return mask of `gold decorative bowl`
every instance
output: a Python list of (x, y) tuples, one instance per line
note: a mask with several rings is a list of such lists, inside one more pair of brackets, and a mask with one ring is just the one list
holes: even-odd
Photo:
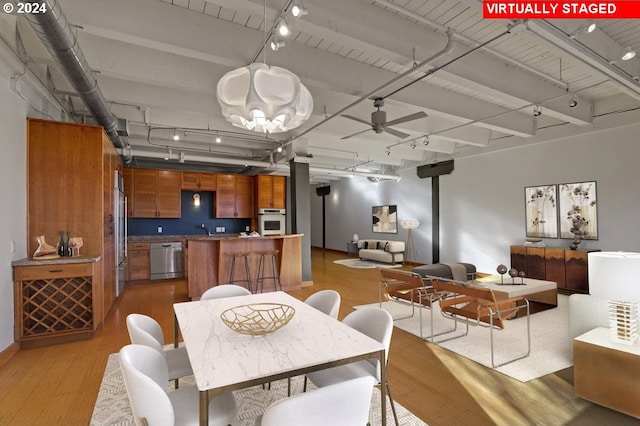
[(273, 303), (254, 303), (256, 304), (242, 305), (225, 310), (220, 316), (225, 325), (239, 333), (256, 336), (269, 334), (285, 326), (293, 317), (295, 313), (295, 309), (288, 305)]

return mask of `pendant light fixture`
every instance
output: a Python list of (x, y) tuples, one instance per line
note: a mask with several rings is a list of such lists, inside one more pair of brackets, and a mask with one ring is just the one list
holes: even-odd
[(247, 66), (230, 71), (221, 78), (217, 85), (217, 99), (220, 105), (222, 114), (226, 120), (235, 126), (258, 132), (269, 133), (277, 133), (286, 131), (296, 128), (309, 119), (313, 110), (313, 100), (309, 91), (300, 81), (298, 77), (287, 69), (266, 65), (266, 52), (265, 45), (269, 42), (266, 32), (266, 0), (264, 7), (265, 31), (265, 40), (262, 48), (264, 52), (264, 63), (253, 63)]

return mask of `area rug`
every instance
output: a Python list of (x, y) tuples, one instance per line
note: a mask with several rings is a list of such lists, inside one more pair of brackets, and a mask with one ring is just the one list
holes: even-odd
[[(118, 360), (117, 354), (111, 354), (108, 359), (104, 374), (97, 398), (90, 424), (92, 426), (135, 426)], [(231, 426), (254, 426), (256, 418), (273, 402), (286, 397), (287, 393), (286, 379), (272, 383), (270, 390), (263, 390), (261, 385), (234, 392), (238, 408), (238, 414)], [(400, 425), (407, 426), (426, 426), (426, 424), (396, 402), (395, 404)], [(380, 425), (380, 392), (376, 387), (372, 395), (372, 404), (370, 413), (371, 425)], [(292, 395), (302, 391), (302, 377), (297, 377), (292, 380)], [(182, 386), (194, 385), (193, 376), (179, 380)], [(387, 398), (387, 424), (394, 424), (390, 406)], [(168, 392), (173, 391), (173, 382), (168, 387)]]
[[(568, 330), (568, 296), (558, 295), (558, 307), (531, 314), (531, 352), (530, 356), (498, 368), (495, 370), (522, 382), (526, 382), (574, 365), (571, 358), (571, 343)], [(440, 343), (440, 346), (479, 363), (491, 369), (490, 340), (490, 331), (486, 326), (469, 326), (469, 335)], [(507, 321), (505, 328), (501, 330), (494, 330), (494, 351), (497, 364), (526, 353), (526, 318), (518, 318)], [(411, 307), (409, 303), (383, 301), (383, 308), (391, 313), (395, 319), (411, 314)], [(419, 315), (417, 309), (414, 317), (394, 321), (395, 326), (420, 337)], [(442, 316), (436, 303), (434, 307), (434, 332), (437, 333), (451, 329), (454, 322)], [(427, 336), (430, 332), (430, 313), (428, 309), (423, 309), (423, 333)], [(458, 332), (464, 329), (464, 325), (459, 323)], [(437, 335), (436, 340), (445, 338)], [(379, 306), (375, 303), (367, 306)]]
[(338, 264), (352, 268), (364, 269), (385, 268), (398, 268), (402, 267), (402, 264), (392, 264), (374, 261), (357, 259), (352, 258), (350, 259), (344, 259), (336, 260), (332, 263)]

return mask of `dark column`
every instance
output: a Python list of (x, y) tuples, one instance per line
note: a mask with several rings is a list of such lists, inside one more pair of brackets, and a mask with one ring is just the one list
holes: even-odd
[(311, 244), (310, 203), (309, 164), (305, 162), (296, 162), (296, 157), (289, 161), (290, 166), (291, 204), (291, 211), (290, 215), (293, 234), (303, 234), (301, 255), (302, 261), (302, 281), (311, 281)]
[(432, 263), (434, 264), (439, 263), (440, 257), (439, 248), (440, 244), (439, 233), (440, 224), (439, 203), (439, 176), (435, 176), (431, 178), (432, 182)]

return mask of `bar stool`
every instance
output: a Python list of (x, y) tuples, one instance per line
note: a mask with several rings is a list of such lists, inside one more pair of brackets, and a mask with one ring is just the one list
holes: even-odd
[[(282, 287), (278, 270), (277, 263), (277, 256), (280, 250), (272, 250), (270, 251), (258, 252), (259, 257), (259, 261), (256, 280), (256, 293), (261, 293), (263, 289), (263, 285), (265, 280), (272, 280), (275, 292), (278, 289), (282, 291)], [(265, 270), (266, 257), (271, 258), (272, 272), (272, 276), (265, 276)]]
[[(249, 261), (248, 262), (249, 253), (244, 252), (240, 253), (231, 254), (232, 260), (231, 258), (230, 273), (228, 284), (245, 283), (248, 290), (253, 293), (251, 276), (250, 272)], [(246, 279), (239, 279), (235, 280), (234, 278), (236, 259), (244, 260), (244, 266), (246, 275)]]

